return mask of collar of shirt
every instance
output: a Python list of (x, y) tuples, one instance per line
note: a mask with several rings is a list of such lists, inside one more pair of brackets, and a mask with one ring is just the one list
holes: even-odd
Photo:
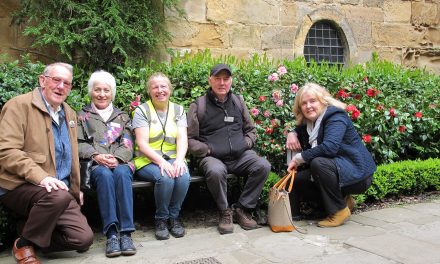
[(59, 114), (62, 108), (60, 107), (62, 106), (58, 106), (57, 109), (54, 109), (46, 100), (42, 94), (42, 98), (45, 103), (50, 115), (52, 118), (57, 124), (58, 126), (60, 123), (59, 118)]

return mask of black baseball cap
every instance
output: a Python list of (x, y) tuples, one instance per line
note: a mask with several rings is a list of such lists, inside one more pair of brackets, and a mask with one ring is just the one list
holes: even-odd
[(210, 76), (217, 75), (220, 71), (224, 70), (225, 72), (226, 70), (231, 77), (232, 73), (232, 72), (229, 66), (225, 64), (217, 64), (212, 67), (210, 72)]

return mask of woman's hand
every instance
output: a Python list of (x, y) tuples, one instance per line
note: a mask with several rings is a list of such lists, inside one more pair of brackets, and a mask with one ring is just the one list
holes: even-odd
[(97, 155), (96, 155), (92, 158), (100, 165), (105, 166), (109, 168), (114, 168), (119, 165), (119, 162), (113, 155), (109, 154), (99, 154)]
[(178, 177), (182, 175), (186, 172), (187, 172), (187, 168), (186, 164), (183, 160), (177, 159), (176, 159), (172, 165), (175, 173), (174, 177)]
[(297, 152), (301, 151), (301, 146), (296, 133), (294, 132), (289, 132), (287, 136), (286, 144), (286, 148), (290, 150), (297, 151)]
[(294, 170), (296, 170), (296, 169), (298, 165), (296, 162), (295, 158), (294, 158), (289, 162), (288, 166), (287, 171), (290, 172)]
[(166, 176), (165, 173), (170, 177), (174, 178), (175, 172), (173, 166), (166, 160), (162, 158), (159, 164), (158, 165), (160, 168), (161, 174), (162, 176)]

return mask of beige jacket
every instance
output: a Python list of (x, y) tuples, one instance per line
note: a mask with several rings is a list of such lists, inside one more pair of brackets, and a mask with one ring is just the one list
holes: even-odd
[[(8, 190), (12, 190), (26, 182), (34, 184), (39, 184), (45, 177), (50, 176), (55, 177), (56, 173), (55, 151), (54, 138), (52, 132), (52, 119), (43, 100), (38, 87), (31, 92), (16, 97), (8, 101), (4, 106), (0, 115), (0, 187)], [(66, 123), (68, 127), (72, 153), (72, 164), (70, 180), (70, 191), (79, 202), (80, 180), (77, 135), (77, 123), (76, 114), (67, 103), (63, 103), (66, 119)]]

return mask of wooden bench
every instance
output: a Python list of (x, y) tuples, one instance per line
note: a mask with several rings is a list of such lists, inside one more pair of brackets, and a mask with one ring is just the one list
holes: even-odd
[[(137, 180), (133, 180), (132, 185), (133, 188), (137, 188), (152, 187), (154, 186), (154, 183), (152, 182), (141, 181)], [(191, 183), (196, 183), (205, 182), (205, 177), (201, 176), (191, 176)], [(233, 178), (237, 177), (233, 174), (227, 174), (227, 179)]]

